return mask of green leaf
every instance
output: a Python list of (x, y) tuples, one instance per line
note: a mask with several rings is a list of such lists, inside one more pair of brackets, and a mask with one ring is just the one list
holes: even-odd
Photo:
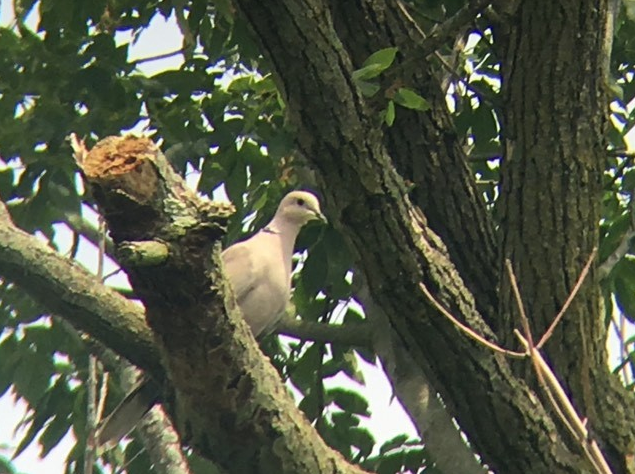
[(635, 191), (635, 168), (630, 169), (624, 173), (621, 185), (621, 187), (625, 192), (632, 193)]
[(369, 82), (360, 80), (361, 81), (357, 81), (357, 84), (360, 89), (361, 93), (366, 97), (371, 97), (375, 95), (379, 90), (380, 86), (374, 83)]
[(390, 127), (393, 125), (395, 118), (395, 110), (394, 101), (390, 100), (387, 105), (387, 107), (385, 111), (384, 112), (384, 120), (386, 124)]
[(398, 48), (394, 47), (388, 47), (380, 50), (370, 55), (363, 64), (361, 68), (352, 73), (353, 80), (357, 82), (361, 80), (370, 79), (377, 77), (384, 71), (390, 67), (394, 61)]
[(430, 105), (427, 100), (420, 96), (419, 94), (412, 90), (407, 88), (399, 88), (395, 94), (394, 101), (399, 105), (406, 108), (415, 110), (424, 111), (430, 109)]
[(310, 295), (316, 294), (324, 288), (328, 272), (328, 258), (325, 246), (320, 243), (312, 248), (305, 262), (304, 268), (302, 269), (301, 276), (303, 285), (306, 292)]
[(356, 392), (338, 387), (330, 389), (326, 392), (326, 399), (334, 403), (343, 410), (365, 416), (370, 416), (368, 409), (368, 401)]
[(408, 435), (402, 434), (394, 437), (384, 442), (380, 448), (380, 454), (384, 454), (395, 449), (402, 447), (408, 439)]
[(9, 459), (5, 457), (0, 455), (0, 473), (5, 474), (16, 474), (17, 472), (15, 468)]
[(625, 212), (613, 220), (601, 239), (599, 249), (599, 261), (602, 262), (612, 254), (621, 242), (625, 234), (630, 227), (631, 219), (630, 213)]
[(359, 461), (360, 458), (365, 458), (370, 455), (375, 444), (375, 440), (371, 433), (365, 428), (357, 427), (349, 430), (348, 435), (348, 439), (351, 444), (359, 449), (359, 453), (356, 460)]
[(293, 382), (301, 392), (306, 394), (315, 387), (317, 375), (317, 369), (320, 362), (320, 356), (319, 347), (317, 344), (313, 344), (304, 353), (290, 370), (290, 377)]
[(635, 323), (635, 261), (628, 259), (624, 259), (617, 264), (612, 273), (615, 292), (615, 299), (621, 311), (630, 322)]
[(55, 448), (68, 432), (70, 428), (70, 420), (63, 416), (58, 416), (56, 415), (47, 426), (39, 438), (39, 442), (42, 446), (42, 450), (40, 454), (42, 458), (48, 455), (53, 448)]

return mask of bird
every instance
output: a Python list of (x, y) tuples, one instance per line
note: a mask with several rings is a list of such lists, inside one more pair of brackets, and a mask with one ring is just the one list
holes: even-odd
[[(321, 210), (319, 199), (311, 191), (297, 191), (288, 192), (280, 202), (276, 212), (271, 221), (251, 237), (230, 246), (221, 253), (223, 271), (230, 285), (243, 317), (256, 338), (261, 338), (272, 332), (283, 315), (290, 299), (291, 291), (292, 260), (296, 239), (302, 227), (311, 221), (328, 222)], [(97, 433), (98, 445), (109, 445), (117, 442), (137, 425), (141, 419), (159, 399), (159, 390), (156, 383), (145, 377), (124, 399), (103, 422)]]

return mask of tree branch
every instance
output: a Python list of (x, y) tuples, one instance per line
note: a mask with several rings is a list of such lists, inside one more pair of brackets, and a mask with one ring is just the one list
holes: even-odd
[(420, 47), (425, 57), (433, 53), (445, 42), (449, 39), (454, 38), (459, 31), (466, 25), (474, 21), (477, 15), (491, 3), (491, 0), (470, 0), (452, 16), (434, 27), (430, 34), (426, 36), (424, 40), (420, 43)]
[(355, 323), (340, 325), (324, 324), (304, 321), (288, 316), (282, 319), (278, 324), (275, 331), (280, 334), (297, 338), (301, 340), (310, 340), (318, 342), (326, 342), (342, 344), (347, 346), (370, 347), (372, 344), (371, 329), (369, 324), (363, 323)]
[(37, 238), (15, 227), (4, 203), (0, 202), (0, 274), (20, 287), (44, 308), (70, 322), (75, 328), (92, 336), (125, 357), (136, 365), (143, 367), (156, 377), (161, 378), (164, 372), (159, 362), (159, 355), (151, 332), (145, 322), (142, 308), (100, 283), (97, 278), (73, 262), (62, 257)]
[(410, 355), (401, 343), (399, 337), (390, 327), (389, 320), (378, 305), (374, 302), (367, 284), (363, 282), (356, 296), (362, 304), (367, 318), (373, 326), (381, 329), (375, 331), (373, 346), (391, 383), (396, 394), (425, 444), (435, 462), (435, 466), (443, 473), (482, 474), (486, 471), (461, 435), (447, 409), (441, 402), (436, 391), (422, 372), (410, 362)]

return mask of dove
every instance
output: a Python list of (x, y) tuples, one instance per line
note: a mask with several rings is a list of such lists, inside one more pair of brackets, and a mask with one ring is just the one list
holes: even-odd
[[(272, 220), (253, 236), (230, 246), (222, 252), (221, 257), (224, 273), (232, 289), (238, 306), (246, 322), (256, 338), (266, 335), (274, 330), (276, 324), (284, 314), (291, 292), (292, 260), (296, 238), (303, 226), (313, 220), (327, 221), (321, 210), (319, 200), (314, 194), (306, 191), (292, 191), (282, 199)], [(145, 379), (135, 388), (105, 420), (98, 432), (99, 445), (115, 443), (132, 429), (158, 400), (158, 389), (152, 379)]]

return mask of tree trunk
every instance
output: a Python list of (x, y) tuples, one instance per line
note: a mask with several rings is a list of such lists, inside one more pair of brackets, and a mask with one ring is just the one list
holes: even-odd
[[(498, 38), (503, 44), (503, 130), (505, 151), (500, 202), (500, 228), (503, 257), (511, 259), (535, 340), (544, 334), (572, 290), (587, 260), (598, 243), (603, 170), (605, 166), (606, 148), (605, 134), (608, 117), (606, 42), (608, 1), (572, 1), (523, 2), (508, 26), (510, 30)], [(627, 455), (635, 444), (635, 404), (633, 398), (608, 371), (605, 343), (606, 330), (597, 275), (593, 269), (545, 348), (551, 364), (573, 398), (579, 411), (589, 418), (590, 427), (605, 448), (615, 472), (627, 472)], [(506, 320), (503, 338), (509, 346), (515, 343), (511, 330), (519, 325), (517, 305), (505, 274), (501, 290), (501, 318)]]

